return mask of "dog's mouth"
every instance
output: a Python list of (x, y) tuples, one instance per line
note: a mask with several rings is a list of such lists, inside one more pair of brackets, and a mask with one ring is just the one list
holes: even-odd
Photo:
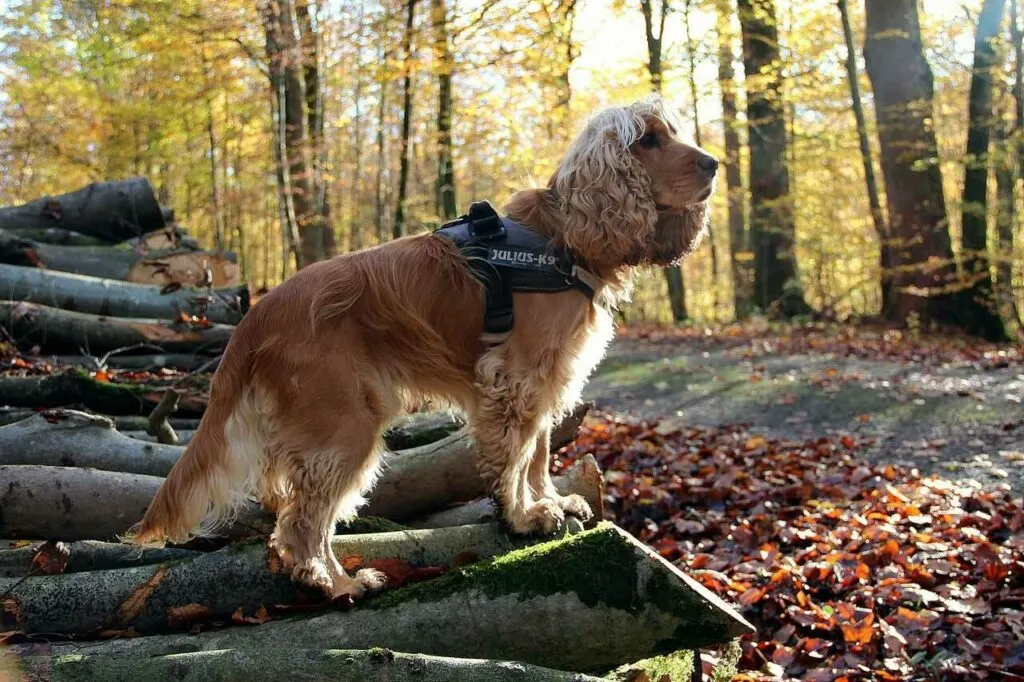
[(703, 190), (690, 202), (683, 206), (676, 206), (655, 202), (655, 207), (658, 212), (664, 214), (680, 215), (692, 209), (697, 205), (706, 202), (711, 196), (713, 192), (713, 185), (709, 185)]

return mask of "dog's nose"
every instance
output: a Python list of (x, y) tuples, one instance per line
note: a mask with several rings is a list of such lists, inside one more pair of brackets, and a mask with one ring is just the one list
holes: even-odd
[(703, 155), (697, 159), (696, 164), (703, 173), (710, 177), (714, 176), (719, 166), (719, 162), (715, 157), (708, 155)]

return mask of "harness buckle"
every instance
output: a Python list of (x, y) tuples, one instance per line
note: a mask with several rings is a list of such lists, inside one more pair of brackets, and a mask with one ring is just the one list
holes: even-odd
[(465, 218), (469, 225), (470, 234), (474, 237), (488, 239), (503, 236), (506, 232), (504, 224), (499, 215), (488, 201), (473, 202)]

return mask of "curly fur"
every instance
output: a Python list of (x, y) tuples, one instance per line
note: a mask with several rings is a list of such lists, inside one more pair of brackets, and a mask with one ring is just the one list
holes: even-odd
[(484, 291), (453, 244), (432, 234), (409, 237), (309, 266), (265, 296), (242, 320), (229, 343), (212, 384), (209, 406), (196, 434), (128, 539), (143, 545), (183, 541), (198, 528), (208, 528), (252, 494), (278, 517), (271, 543), (297, 579), (337, 596), (380, 586), (381, 576), (371, 572), (348, 576), (334, 555), (329, 542), (336, 520), (353, 517), (380, 470), (380, 432), (393, 416), (429, 398), (461, 407), (469, 417), (478, 449), (477, 468), (513, 532), (552, 532), (568, 513), (587, 518), (591, 512), (580, 496), (562, 496), (554, 489), (548, 469), (550, 427), (577, 402), (583, 386), (614, 333), (609, 303), (620, 299), (635, 265), (673, 263), (694, 248), (706, 228), (706, 201), (715, 171), (700, 171), (698, 162), (714, 161), (702, 151), (677, 139), (678, 126), (657, 99), (597, 113), (569, 149), (547, 187), (518, 191), (504, 209), (513, 219), (570, 247), (606, 286), (595, 302), (576, 291), (514, 294), (515, 325), (508, 338), (493, 346), (483, 342)]

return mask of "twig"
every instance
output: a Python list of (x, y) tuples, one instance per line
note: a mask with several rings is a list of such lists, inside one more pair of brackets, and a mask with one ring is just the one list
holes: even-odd
[(179, 444), (179, 438), (167, 418), (176, 411), (181, 396), (172, 388), (167, 390), (156, 407), (150, 415), (146, 431), (148, 435), (156, 437), (159, 443), (175, 445)]

